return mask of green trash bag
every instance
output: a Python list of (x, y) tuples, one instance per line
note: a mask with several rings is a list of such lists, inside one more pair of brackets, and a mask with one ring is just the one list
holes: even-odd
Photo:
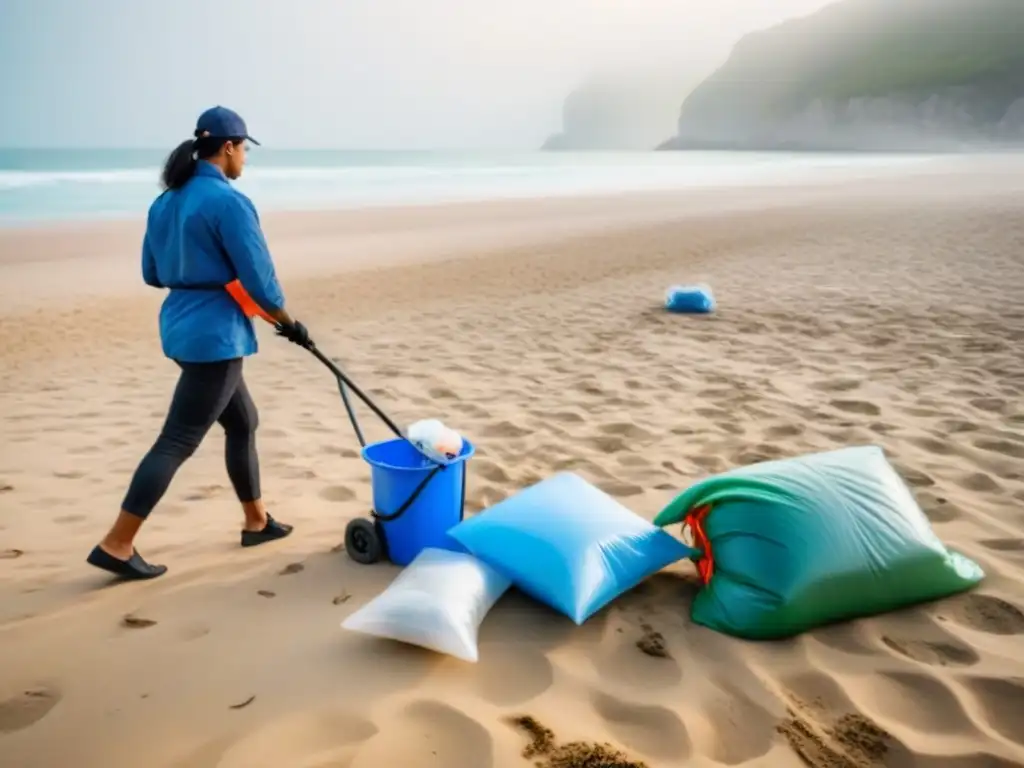
[(702, 555), (696, 563), (706, 586), (696, 595), (691, 614), (695, 622), (725, 633), (750, 639), (771, 639), (791, 636), (823, 624), (878, 613), (964, 591), (978, 584), (985, 575), (976, 562), (946, 549), (905, 484), (877, 446), (858, 446), (742, 467), (702, 480), (680, 494), (659, 513), (653, 523), (662, 527), (681, 522), (688, 526)]

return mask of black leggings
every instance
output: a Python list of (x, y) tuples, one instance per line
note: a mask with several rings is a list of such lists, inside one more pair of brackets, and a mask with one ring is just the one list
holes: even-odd
[(135, 472), (122, 506), (125, 511), (144, 519), (162, 498), (179, 468), (196, 450), (213, 424), (218, 422), (225, 430), (225, 455), (228, 474), (239, 500), (243, 503), (260, 499), (259, 468), (254, 436), (258, 425), (258, 414), (242, 376), (242, 358), (230, 360), (210, 363), (177, 363), (182, 370), (164, 425), (158, 438)]

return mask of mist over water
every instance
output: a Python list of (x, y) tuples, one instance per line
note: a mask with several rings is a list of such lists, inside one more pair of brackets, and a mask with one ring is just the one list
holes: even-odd
[[(794, 184), (895, 171), (928, 163), (926, 156), (759, 153), (518, 153), (279, 151), (256, 148), (251, 154), (245, 173), (236, 183), (264, 211), (338, 208), (561, 196), (570, 196), (760, 184)], [(159, 190), (158, 181), (162, 154), (154, 151), (62, 151), (59, 159), (49, 152), (0, 152), (0, 225), (59, 219), (142, 217)]]

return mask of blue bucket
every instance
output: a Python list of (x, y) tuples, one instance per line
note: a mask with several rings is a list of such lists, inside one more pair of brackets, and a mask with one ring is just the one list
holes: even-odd
[[(408, 565), (425, 547), (452, 549), (452, 543), (445, 534), (463, 519), (465, 462), (473, 455), (476, 448), (465, 438), (459, 457), (435, 473), (408, 509), (394, 520), (380, 520), (389, 559), (397, 565)], [(402, 507), (437, 465), (429, 460), (405, 439), (398, 438), (365, 446), (361, 456), (371, 466), (371, 484), (374, 510), (385, 518)]]

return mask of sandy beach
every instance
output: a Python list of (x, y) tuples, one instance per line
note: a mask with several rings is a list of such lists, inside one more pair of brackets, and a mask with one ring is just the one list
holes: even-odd
[[(1024, 161), (950, 162), (944, 171), (839, 185), (264, 216), (290, 306), (316, 339), (399, 423), (439, 416), (477, 444), (467, 485), (474, 513), (559, 470), (572, 469), (648, 519), (695, 479), (742, 464), (858, 444), (881, 444), (945, 542), (982, 564), (987, 580), (970, 594), (767, 643), (739, 641), (691, 623), (688, 609), (698, 586), (692, 563), (672, 565), (579, 626), (512, 589), (481, 625), (479, 664), (345, 632), (340, 621), (382, 591), (398, 572), (392, 565), (359, 566), (341, 552), (345, 523), (370, 509), (369, 476), (331, 376), (311, 356), (260, 328), (261, 353), (246, 363), (246, 378), (260, 411), (259, 449), (268, 508), (297, 529), (286, 541), (248, 551), (236, 547), (241, 518), (222, 464), (223, 437), (216, 429), (181, 472), (142, 533), (139, 550), (171, 571), (153, 583), (113, 585), (83, 559), (112, 520), (135, 465), (157, 435), (178, 371), (160, 352), (155, 318), (163, 295), (142, 285), (137, 271), (141, 221), (0, 231), (0, 765), (22, 768), (143, 764), (183, 768), (475, 768), (681, 766), (1007, 768), (1024, 761)], [(523, 755), (531, 738), (513, 718), (532, 718), (559, 742), (607, 743), (624, 755), (618, 762), (554, 762)], [(667, 315), (660, 307), (667, 285), (703, 281), (713, 286), (720, 310), (711, 316)], [(373, 440), (387, 431), (364, 409), (361, 421)], [(665, 653), (653, 656), (640, 647), (657, 632)]]

